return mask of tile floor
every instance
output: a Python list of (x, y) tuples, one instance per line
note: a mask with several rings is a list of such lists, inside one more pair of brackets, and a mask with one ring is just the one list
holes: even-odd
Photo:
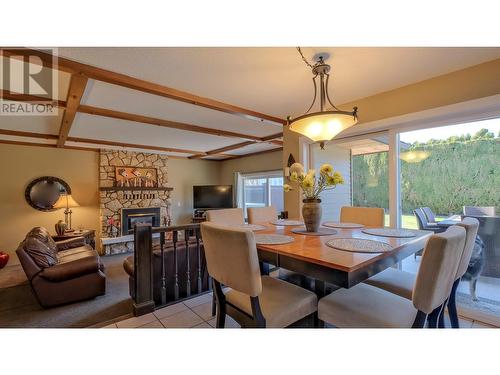
[[(115, 323), (108, 325), (102, 328), (215, 328), (215, 318), (211, 316), (212, 300), (212, 294), (205, 294), (158, 310), (153, 313), (148, 314), (138, 317), (134, 317)], [(460, 324), (461, 328), (497, 328), (481, 322), (468, 319), (464, 317), (460, 317)], [(240, 327), (231, 317), (226, 317), (226, 328), (238, 328)], [(449, 326), (448, 320), (445, 325)]]
[[(133, 317), (108, 325), (102, 328), (215, 328), (215, 318), (211, 316), (212, 302), (212, 294), (206, 294), (157, 310), (154, 312), (138, 317)], [(238, 328), (240, 327), (231, 317), (226, 317), (226, 328)]]

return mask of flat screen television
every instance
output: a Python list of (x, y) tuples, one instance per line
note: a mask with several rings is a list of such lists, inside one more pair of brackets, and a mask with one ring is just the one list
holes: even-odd
[(210, 209), (233, 208), (233, 200), (232, 185), (208, 185), (206, 186), (193, 186), (193, 203), (194, 209)]

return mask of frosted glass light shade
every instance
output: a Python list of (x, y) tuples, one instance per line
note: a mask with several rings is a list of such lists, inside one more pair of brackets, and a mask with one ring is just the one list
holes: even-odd
[(53, 206), (53, 208), (58, 209), (64, 208), (79, 207), (79, 204), (73, 199), (71, 195), (61, 194), (58, 200), (57, 200)]
[(297, 118), (291, 122), (290, 129), (309, 138), (315, 142), (324, 142), (329, 141), (341, 132), (357, 123), (357, 119), (352, 112), (334, 111), (325, 111), (305, 115)]

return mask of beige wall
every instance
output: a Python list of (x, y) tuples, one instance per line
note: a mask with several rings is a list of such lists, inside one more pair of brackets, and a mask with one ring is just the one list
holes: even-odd
[(174, 188), (171, 196), (172, 198), (171, 212), (173, 224), (190, 223), (193, 213), (193, 194), (192, 185), (214, 185), (219, 184), (219, 174), (220, 162), (215, 161), (180, 159), (170, 158), (168, 164), (168, 185)]
[(18, 262), (17, 256), (13, 255), (18, 244), (32, 227), (43, 226), (54, 232), (54, 224), (59, 220), (64, 218), (63, 210), (48, 212), (39, 211), (29, 206), (24, 197), (25, 188), (33, 179), (43, 176), (55, 176), (64, 180), (71, 186), (73, 198), (82, 206), (73, 209), (72, 222), (74, 228), (82, 227), (98, 229), (99, 225), (98, 194), (98, 154), (94, 152), (40, 147), (0, 144), (0, 154), (1, 168), (3, 177), (0, 186), (0, 215), (1, 219), (0, 232), (0, 250), (10, 252), (12, 265)]
[(245, 173), (276, 170), (282, 170), (282, 151), (277, 151), (234, 159), (221, 162), (220, 173), (220, 184), (229, 185), (233, 185), (233, 191), (234, 189), (234, 177), (236, 172)]
[[(24, 194), (25, 188), (33, 179), (43, 176), (55, 176), (64, 180), (71, 186), (73, 197), (82, 206), (73, 209), (72, 223), (74, 228), (82, 227), (95, 229), (99, 228), (98, 179), (98, 152), (61, 149), (31, 146), (0, 144), (1, 169), (4, 177), (0, 185), (0, 216), (2, 220), (0, 227), (0, 250), (10, 253), (12, 257), (10, 264), (18, 263), (18, 259), (14, 254), (18, 244), (33, 226), (44, 226), (54, 233), (54, 224), (64, 217), (63, 211), (45, 212), (35, 210), (25, 201)], [(168, 185), (173, 187), (171, 211), (173, 223), (189, 223), (193, 212), (192, 185), (231, 184), (234, 171), (251, 172), (263, 170), (281, 169), (281, 152), (268, 153), (224, 162), (170, 158), (168, 164)]]

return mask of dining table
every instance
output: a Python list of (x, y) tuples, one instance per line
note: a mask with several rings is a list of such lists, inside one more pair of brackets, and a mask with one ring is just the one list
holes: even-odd
[[(372, 276), (394, 265), (413, 254), (423, 249), (427, 240), (434, 232), (421, 230), (412, 230), (416, 236), (408, 238), (402, 238), (379, 236), (364, 233), (362, 228), (349, 229), (335, 228), (336, 233), (331, 235), (314, 236), (295, 233), (291, 231), (299, 227), (274, 225), (269, 223), (259, 223), (267, 228), (256, 232), (256, 234), (279, 234), (293, 237), (293, 241), (285, 244), (257, 244), (258, 257), (260, 262), (265, 262), (284, 269), (306, 276), (315, 280), (315, 292), (322, 297), (326, 292), (326, 284), (332, 284), (337, 287), (350, 288), (366, 280)], [(391, 250), (377, 253), (371, 253), (341, 250), (328, 246), (326, 242), (336, 238), (354, 238), (365, 239), (383, 242), (389, 244), (392, 248)]]

